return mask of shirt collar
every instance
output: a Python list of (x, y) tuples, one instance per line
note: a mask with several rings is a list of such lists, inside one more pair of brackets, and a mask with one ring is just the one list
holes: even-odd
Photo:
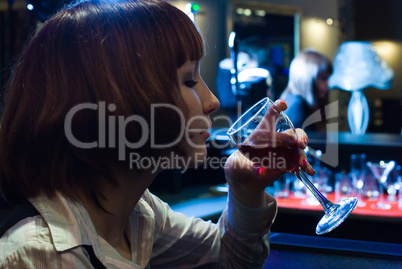
[(101, 253), (98, 237), (96, 230), (86, 210), (80, 203), (67, 198), (58, 192), (50, 199), (45, 195), (40, 195), (34, 198), (30, 198), (29, 200), (39, 212), (48, 225), (54, 246), (57, 251), (63, 251), (82, 245), (90, 245), (93, 247), (95, 254)]
[[(32, 198), (28, 199), (39, 212), (49, 227), (51, 238), (56, 250), (62, 252), (83, 245), (91, 245), (96, 256), (106, 266), (107, 261), (100, 242), (100, 238), (97, 233), (94, 225), (88, 213), (84, 207), (80, 202), (69, 199), (57, 191), (55, 196), (50, 199), (45, 194)], [(138, 217), (142, 216), (148, 220), (147, 225), (148, 231), (153, 231), (155, 227), (153, 210), (147, 200), (144, 196), (150, 195), (148, 189), (140, 199), (134, 209), (130, 217), (130, 222), (136, 223)], [(145, 256), (150, 257), (152, 250), (152, 243)], [(148, 238), (149, 242), (153, 242), (153, 238)], [(139, 261), (144, 263), (150, 260), (146, 259), (143, 261)], [(153, 237), (153, 232), (148, 236)], [(130, 231), (129, 236), (133, 239)]]

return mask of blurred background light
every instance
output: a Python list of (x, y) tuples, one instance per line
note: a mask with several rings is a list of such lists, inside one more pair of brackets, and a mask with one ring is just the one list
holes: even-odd
[(264, 17), (266, 15), (266, 11), (262, 10), (255, 10), (255, 15), (257, 16)]
[(333, 19), (332, 18), (328, 18), (326, 21), (327, 24), (329, 25), (333, 25), (334, 23)]
[(200, 6), (196, 3), (190, 2), (192, 3), (188, 3), (185, 7), (185, 12), (190, 18), (194, 23), (195, 21), (195, 17), (198, 12), (200, 8)]
[(73, 2), (75, 0), (26, 0), (26, 6), (28, 10), (33, 11), (35, 12), (39, 20), (43, 22), (47, 20), (48, 19), (59, 10), (65, 6)]
[(250, 9), (244, 9), (243, 15), (244, 14), (246, 16), (251, 16), (252, 12)]
[(236, 10), (236, 14), (241, 15), (243, 15), (244, 11), (244, 9), (242, 8), (237, 8)]

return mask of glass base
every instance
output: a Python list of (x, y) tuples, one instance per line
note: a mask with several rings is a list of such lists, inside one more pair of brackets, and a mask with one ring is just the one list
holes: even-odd
[(348, 216), (354, 209), (357, 206), (358, 200), (356, 197), (350, 197), (343, 200), (336, 205), (337, 207), (334, 211), (328, 214), (325, 214), (324, 216), (319, 222), (316, 227), (316, 234), (320, 235), (323, 234), (327, 233), (331, 231), (340, 225)]

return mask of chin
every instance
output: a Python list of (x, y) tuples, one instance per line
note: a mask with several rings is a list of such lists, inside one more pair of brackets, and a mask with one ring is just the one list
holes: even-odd
[(205, 162), (207, 155), (207, 151), (206, 147), (202, 147), (204, 148), (198, 148), (194, 149), (190, 152), (188, 152), (187, 156), (187, 160), (189, 160), (188, 167), (190, 167), (195, 168), (200, 166)]

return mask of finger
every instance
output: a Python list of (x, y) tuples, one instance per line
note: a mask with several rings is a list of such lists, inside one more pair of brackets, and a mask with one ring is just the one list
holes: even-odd
[(310, 175), (315, 175), (316, 173), (316, 172), (311, 165), (307, 160), (307, 157), (305, 152), (304, 151), (300, 151), (299, 164), (303, 171)]
[(277, 99), (274, 103), (276, 106), (280, 111), (284, 111), (288, 108), (287, 104), (284, 100), (280, 99)]
[(307, 147), (308, 143), (308, 137), (306, 133), (302, 129), (298, 128), (297, 130), (296, 128), (296, 132), (298, 139), (298, 146), (303, 149), (305, 149)]
[[(275, 140), (276, 146), (285, 146), (294, 145), (294, 144), (296, 141), (298, 145), (299, 143), (299, 140), (295, 140), (297, 139), (295, 133), (293, 133), (290, 129), (279, 133), (275, 133)], [(299, 145), (297, 146), (301, 147)]]
[(265, 115), (265, 118), (269, 119), (274, 118), (275, 120), (279, 117), (280, 113), (281, 112), (287, 109), (287, 105), (285, 101), (281, 99), (279, 99), (272, 103), (270, 104)]
[(256, 165), (244, 155), (241, 151), (237, 150), (230, 156), (225, 164), (225, 171), (230, 169), (229, 173), (227, 174), (238, 174), (235, 176), (240, 177), (248, 178), (250, 177), (254, 177), (258, 178), (260, 176)]
[(273, 131), (275, 130), (275, 126), (279, 116), (280, 116), (280, 112), (281, 112), (287, 109), (287, 105), (285, 101), (280, 99), (279, 99), (274, 102), (275, 103), (270, 103), (265, 114), (263, 118), (258, 126), (258, 128), (264, 131)]

